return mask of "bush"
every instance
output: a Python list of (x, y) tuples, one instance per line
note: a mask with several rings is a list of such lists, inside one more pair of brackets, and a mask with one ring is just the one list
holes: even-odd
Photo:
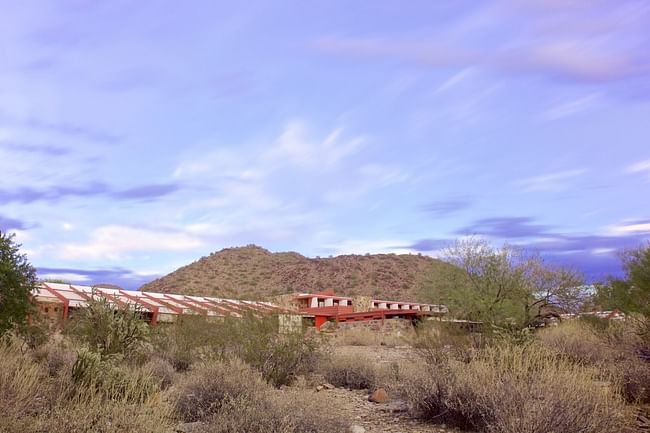
[(416, 416), (435, 422), (449, 424), (459, 428), (494, 433), (545, 433), (549, 432), (576, 433), (587, 433), (620, 432), (631, 419), (623, 403), (610, 386), (598, 381), (598, 372), (594, 369), (586, 368), (556, 356), (536, 343), (524, 346), (514, 346), (510, 345), (487, 348), (467, 363), (449, 359), (437, 364), (430, 364), (418, 373), (405, 380), (404, 391)]
[(307, 372), (314, 363), (314, 359), (320, 347), (320, 341), (315, 337), (307, 337), (301, 333), (279, 334), (277, 316), (261, 316), (247, 315), (243, 318), (229, 317), (217, 323), (208, 321), (204, 318), (199, 317), (183, 318), (182, 322), (174, 325), (155, 336), (154, 344), (159, 353), (165, 353), (168, 360), (179, 370), (187, 369), (195, 360), (205, 360), (209, 359), (226, 360), (232, 358), (238, 358), (260, 371), (265, 379), (275, 386), (289, 385), (297, 375)]
[(632, 359), (616, 366), (619, 373), (619, 380), (623, 397), (629, 402), (637, 404), (650, 404), (650, 363), (636, 359)]
[(144, 402), (159, 389), (157, 382), (150, 371), (146, 369), (132, 368), (122, 365), (115, 365), (110, 361), (102, 360), (99, 354), (82, 348), (78, 353), (77, 359), (72, 369), (72, 380), (79, 385), (97, 391), (98, 395), (102, 395), (107, 399), (116, 401), (137, 402)]
[(417, 332), (412, 344), (419, 356), (428, 364), (437, 364), (452, 359), (461, 360), (468, 363), (486, 343), (486, 337), (481, 334), (471, 333), (452, 324), (441, 322), (424, 322), (417, 328)]
[(168, 388), (175, 382), (177, 375), (173, 365), (164, 359), (159, 357), (155, 357), (144, 365), (144, 369), (150, 372), (153, 378), (163, 390)]
[(373, 362), (367, 358), (356, 356), (349, 356), (338, 355), (330, 358), (322, 363), (321, 370), (324, 377), (328, 382), (338, 387), (342, 387), (354, 389), (373, 389), (377, 384), (378, 376), (378, 372)]
[(541, 330), (537, 336), (539, 341), (550, 350), (563, 356), (574, 362), (581, 363), (586, 365), (603, 366), (608, 363), (613, 362), (620, 356), (620, 350), (616, 350), (607, 343), (603, 337), (589, 325), (585, 325), (585, 322), (571, 320), (556, 326)]
[(349, 431), (349, 424), (338, 417), (323, 412), (323, 408), (328, 406), (326, 401), (320, 401), (318, 396), (295, 393), (286, 394), (274, 391), (260, 399), (249, 399), (241, 397), (229, 400), (222, 406), (222, 410), (213, 416), (198, 432), (205, 433), (339, 433)]
[(34, 362), (28, 357), (23, 355), (15, 343), (10, 341), (0, 342), (0, 410), (1, 418), (9, 421), (37, 414), (44, 410), (48, 405), (48, 401), (52, 394), (52, 390), (47, 379), (48, 375), (44, 368)]
[(88, 301), (87, 306), (76, 313), (69, 331), (80, 342), (105, 357), (116, 355), (124, 355), (131, 354), (134, 350), (148, 339), (149, 327), (142, 318), (141, 313), (137, 308), (116, 308), (106, 299), (102, 298)]
[(175, 412), (179, 418), (186, 422), (204, 421), (221, 411), (223, 406), (228, 402), (237, 399), (243, 399), (253, 401), (256, 395), (267, 392), (267, 385), (263, 380), (260, 374), (252, 370), (249, 366), (238, 360), (234, 359), (229, 362), (213, 361), (203, 364), (192, 370), (182, 379), (176, 388), (173, 406)]

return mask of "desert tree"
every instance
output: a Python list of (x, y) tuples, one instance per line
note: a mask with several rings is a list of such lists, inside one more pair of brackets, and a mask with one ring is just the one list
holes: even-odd
[(20, 245), (15, 242), (14, 236), (0, 231), (0, 335), (17, 326), (23, 325), (31, 309), (30, 297), (36, 282), (36, 272), (27, 259), (25, 255), (20, 253)]
[(499, 326), (527, 327), (535, 324), (556, 310), (571, 312), (577, 309), (584, 295), (584, 289), (582, 277), (572, 269), (548, 265), (539, 254), (514, 246), (506, 244), (500, 247), (495, 247), (485, 240), (477, 237), (472, 237), (458, 240), (446, 248), (442, 258), (453, 266), (438, 269), (423, 286), (422, 295), (429, 300), (447, 304), (455, 317), (479, 321)]

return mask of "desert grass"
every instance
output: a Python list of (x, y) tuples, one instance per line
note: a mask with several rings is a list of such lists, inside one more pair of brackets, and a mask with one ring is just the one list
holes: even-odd
[(425, 420), (452, 425), (459, 428), (492, 433), (546, 433), (550, 432), (577, 433), (589, 433), (620, 432), (632, 418), (622, 399), (609, 384), (600, 381), (599, 372), (595, 369), (582, 366), (556, 356), (538, 343), (520, 346), (502, 345), (484, 348), (479, 354), (467, 362), (451, 358), (445, 358), (436, 363), (431, 363), (405, 380), (404, 391), (415, 415)]

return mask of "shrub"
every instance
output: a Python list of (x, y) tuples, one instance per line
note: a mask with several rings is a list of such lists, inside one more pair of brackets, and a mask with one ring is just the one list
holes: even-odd
[(650, 363), (642, 361), (638, 359), (631, 359), (617, 366), (622, 395), (629, 402), (639, 404), (650, 404)]
[(176, 379), (177, 375), (173, 365), (164, 359), (158, 357), (154, 357), (144, 365), (144, 369), (150, 372), (154, 380), (159, 384), (160, 388), (164, 390), (173, 384)]
[(70, 333), (82, 343), (103, 356), (122, 355), (129, 354), (148, 339), (149, 327), (142, 318), (141, 313), (137, 308), (115, 308), (112, 303), (103, 298), (88, 301), (86, 307), (78, 311), (71, 323)]
[(0, 413), (0, 417), (9, 421), (39, 413), (48, 405), (48, 400), (51, 395), (51, 389), (47, 380), (47, 373), (42, 367), (34, 362), (28, 357), (23, 355), (14, 342), (0, 342)]
[(133, 368), (123, 365), (115, 365), (110, 361), (102, 360), (99, 354), (82, 348), (78, 353), (78, 357), (72, 369), (72, 378), (75, 383), (83, 387), (95, 390), (109, 400), (133, 402), (144, 402), (154, 393), (160, 389), (150, 370), (138, 368)]
[(173, 408), (179, 418), (187, 422), (204, 421), (221, 411), (226, 403), (235, 399), (243, 399), (252, 401), (261, 394), (266, 392), (268, 386), (259, 374), (241, 361), (234, 359), (229, 362), (213, 361), (203, 364), (192, 370), (181, 380), (175, 390)]
[(241, 397), (229, 400), (223, 405), (221, 410), (212, 417), (199, 431), (207, 433), (337, 433), (349, 431), (349, 424), (338, 417), (323, 412), (323, 408), (329, 405), (317, 396), (304, 394), (299, 392), (286, 393), (278, 391), (271, 391), (262, 398), (253, 400)]
[(476, 354), (480, 348), (484, 347), (486, 343), (484, 335), (471, 333), (452, 324), (448, 324), (443, 322), (424, 322), (417, 328), (417, 332), (412, 344), (419, 356), (428, 364), (436, 364), (447, 361), (449, 359), (455, 359), (469, 362)]
[(549, 432), (578, 433), (620, 432), (631, 419), (622, 402), (611, 387), (598, 381), (597, 371), (557, 357), (535, 343), (524, 346), (502, 346), (486, 348), (476, 357), (467, 363), (449, 359), (438, 364), (430, 364), (423, 370), (406, 380), (404, 391), (415, 414), (424, 419), (439, 423), (445, 423), (461, 428), (493, 433), (545, 433)]
[(553, 327), (541, 330), (537, 336), (539, 341), (550, 350), (563, 356), (574, 362), (582, 363), (586, 365), (598, 365), (602, 366), (607, 363), (614, 362), (621, 352), (614, 349), (590, 326), (584, 322), (572, 320)]
[(314, 359), (320, 347), (320, 341), (315, 337), (308, 337), (299, 332), (286, 334), (278, 333), (278, 316), (262, 316), (246, 315), (242, 318), (228, 317), (217, 323), (210, 322), (200, 317), (184, 318), (182, 322), (155, 336), (154, 343), (160, 353), (167, 353), (166, 358), (179, 370), (187, 369), (196, 359), (212, 359), (224, 360), (235, 357), (244, 361), (260, 371), (265, 379), (275, 386), (287, 385), (292, 382), (297, 375), (307, 372), (314, 363)]
[(344, 387), (354, 389), (372, 389), (376, 386), (378, 377), (377, 369), (372, 361), (368, 358), (356, 356), (347, 356), (340, 355), (334, 356), (323, 362), (321, 367), (322, 373), (325, 379), (332, 384), (338, 387)]

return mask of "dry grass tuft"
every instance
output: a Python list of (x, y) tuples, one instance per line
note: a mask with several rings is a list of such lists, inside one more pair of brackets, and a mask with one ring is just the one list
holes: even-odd
[(326, 380), (335, 386), (353, 389), (373, 389), (377, 385), (379, 374), (374, 362), (368, 358), (364, 357), (348, 355), (335, 355), (321, 363), (320, 370)]
[(619, 432), (631, 418), (621, 399), (609, 384), (600, 382), (597, 370), (581, 366), (556, 356), (537, 344), (521, 346), (507, 345), (487, 348), (467, 363), (448, 358), (437, 364), (433, 364), (406, 380), (405, 392), (415, 414), (421, 418), (440, 423), (450, 424), (459, 428), (494, 433), (545, 433), (549, 432), (578, 433), (590, 433)]

